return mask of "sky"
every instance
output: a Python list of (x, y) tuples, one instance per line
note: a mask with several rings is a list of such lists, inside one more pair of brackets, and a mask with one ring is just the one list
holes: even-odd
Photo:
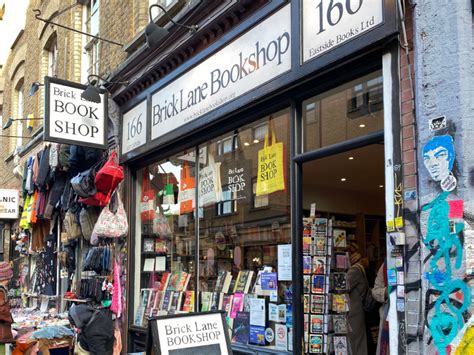
[(5, 12), (3, 16), (3, 20), (0, 20), (0, 65), (5, 64), (12, 45), (20, 30), (24, 28), (27, 7), (29, 0), (0, 0), (0, 10), (3, 4), (5, 4)]

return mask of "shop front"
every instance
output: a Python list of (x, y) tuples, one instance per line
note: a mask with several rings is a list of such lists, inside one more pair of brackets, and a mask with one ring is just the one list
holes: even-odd
[[(115, 100), (122, 103), (121, 160), (127, 171), (127, 198), (130, 220), (128, 290), (128, 352), (145, 351), (150, 340), (147, 336), (148, 318), (186, 312), (224, 311), (234, 353), (348, 353), (376, 349), (378, 321), (369, 322), (370, 316), (356, 316), (362, 300), (353, 299), (354, 268), (362, 268), (372, 286), (378, 269), (389, 254), (386, 234), (386, 220), (393, 220), (393, 173), (387, 172), (386, 161), (398, 162), (397, 132), (398, 112), (398, 49), (395, 7), (393, 1), (293, 2), (269, 2), (205, 49), (145, 90), (121, 102), (125, 92), (116, 94)], [(134, 64), (130, 62), (122, 67), (122, 77)]]

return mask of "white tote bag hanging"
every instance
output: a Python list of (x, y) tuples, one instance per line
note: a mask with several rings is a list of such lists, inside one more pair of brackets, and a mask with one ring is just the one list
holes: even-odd
[(216, 163), (212, 154), (208, 154), (208, 165), (199, 170), (199, 207), (203, 207), (211, 205), (220, 202), (222, 198), (222, 189), (220, 169), (221, 163), (219, 162)]

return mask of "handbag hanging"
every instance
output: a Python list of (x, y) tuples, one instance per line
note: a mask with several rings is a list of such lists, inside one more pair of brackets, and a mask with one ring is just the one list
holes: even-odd
[(108, 205), (103, 208), (95, 225), (92, 235), (95, 235), (95, 237), (110, 238), (118, 238), (125, 237), (128, 232), (128, 223), (126, 213), (120, 196), (117, 191), (118, 208), (116, 213), (114, 213), (110, 210)]
[(155, 193), (151, 185), (149, 177), (149, 171), (147, 166), (143, 172), (143, 176), (141, 189), (140, 212), (142, 222), (149, 222), (153, 221), (155, 214), (155, 208), (156, 204)]
[(222, 195), (222, 189), (220, 169), (221, 164), (220, 162), (216, 163), (212, 154), (208, 154), (208, 165), (199, 170), (199, 207), (203, 207), (207, 206), (212, 205), (221, 201)]
[(95, 183), (97, 190), (107, 194), (114, 191), (117, 186), (124, 178), (124, 174), (123, 167), (118, 164), (118, 160), (116, 151), (112, 151), (106, 163), (97, 172), (95, 176)]
[[(273, 120), (271, 116), (268, 125), (268, 130), (265, 136), (264, 144), (264, 148), (258, 151), (258, 170), (257, 179), (256, 196), (266, 195), (278, 191), (285, 190), (285, 169), (284, 158), (285, 156), (283, 143), (277, 141)], [(271, 143), (269, 144), (270, 133), (271, 131)]]
[(187, 161), (184, 161), (181, 172), (180, 187), (179, 196), (180, 214), (184, 214), (192, 212), (195, 206), (195, 178), (191, 176), (190, 168)]

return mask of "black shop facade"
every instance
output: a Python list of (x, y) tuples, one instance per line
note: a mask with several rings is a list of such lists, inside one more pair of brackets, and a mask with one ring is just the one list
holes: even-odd
[[(331, 7), (325, 1), (262, 1), (224, 7), (193, 4), (176, 16), (200, 27), (195, 34), (170, 26), (169, 38), (155, 48), (145, 48), (121, 65), (112, 78), (131, 82), (126, 88), (111, 88), (112, 98), (120, 108), (120, 161), (126, 168), (126, 202), (132, 226), (128, 242), (127, 308), (128, 352), (144, 352), (151, 341), (148, 329), (149, 319), (180, 314), (219, 311), (223, 312), (232, 350), (236, 353), (348, 353), (351, 343), (347, 318), (350, 307), (349, 291), (345, 277), (350, 267), (350, 259), (356, 253), (367, 259), (371, 268), (378, 268), (387, 254), (385, 222), (391, 212), (385, 206), (386, 188), (384, 161), (389, 153), (396, 162), (397, 148), (386, 149), (387, 134), (393, 143), (393, 124), (399, 125), (397, 26), (394, 1), (341, 1)], [(202, 344), (193, 339), (193, 343), (174, 344), (190, 350)]]

